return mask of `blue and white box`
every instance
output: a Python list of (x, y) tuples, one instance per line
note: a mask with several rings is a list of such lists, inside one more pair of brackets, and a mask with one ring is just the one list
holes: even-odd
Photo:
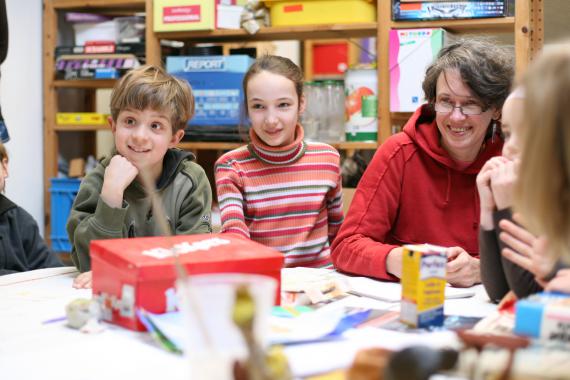
[(570, 343), (570, 295), (558, 293), (554, 293), (542, 292), (518, 301), (515, 306), (515, 325), (514, 332), (519, 335), (523, 335), (544, 340), (555, 340)]
[(244, 94), (242, 88), (243, 77), (254, 60), (246, 55), (232, 55), (228, 56), (195, 56), (167, 57), (166, 64), (166, 71), (189, 82), (192, 88), (195, 99), (195, 115), (189, 123), (194, 126), (216, 126), (239, 125), (243, 120), (243, 106)]

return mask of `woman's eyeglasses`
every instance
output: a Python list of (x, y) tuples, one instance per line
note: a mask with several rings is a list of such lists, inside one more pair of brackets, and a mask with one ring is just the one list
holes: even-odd
[(435, 112), (445, 114), (452, 113), (455, 108), (459, 108), (461, 113), (466, 116), (479, 115), (486, 111), (481, 105), (477, 104), (471, 104), (456, 106), (450, 102), (446, 101), (440, 101), (435, 102)]

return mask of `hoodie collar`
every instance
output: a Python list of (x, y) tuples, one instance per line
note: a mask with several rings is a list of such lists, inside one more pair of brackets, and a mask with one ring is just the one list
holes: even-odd
[(298, 123), (295, 130), (295, 139), (291, 144), (280, 147), (273, 147), (266, 144), (259, 138), (252, 128), (249, 133), (251, 141), (248, 145), (248, 149), (253, 156), (262, 161), (269, 164), (278, 165), (289, 164), (294, 162), (301, 158), (304, 154), (306, 149), (306, 144), (303, 139), (304, 137), (304, 132), (302, 127)]
[(488, 159), (495, 156), (500, 155), (503, 144), (503, 140), (498, 133), (494, 139), (489, 138), (485, 141), (484, 146), (474, 162), (467, 166), (463, 163), (455, 161), (444, 148), (440, 145), (440, 134), (435, 121), (435, 115), (428, 104), (424, 104), (410, 117), (403, 130), (417, 146), (432, 158), (446, 167), (455, 171), (462, 172), (466, 174), (477, 174)]

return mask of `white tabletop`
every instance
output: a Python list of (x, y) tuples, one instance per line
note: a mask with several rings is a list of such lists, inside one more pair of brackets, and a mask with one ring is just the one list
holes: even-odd
[[(97, 334), (84, 334), (65, 326), (65, 322), (57, 320), (63, 317), (66, 304), (77, 298), (90, 298), (90, 290), (76, 290), (70, 285), (77, 272), (72, 268), (54, 268), (0, 277), (0, 372), (3, 379), (49, 379), (66, 380), (125, 379), (134, 378), (138, 380), (163, 378), (176, 379), (187, 379), (187, 364), (182, 357), (169, 353), (158, 347), (146, 333), (138, 333), (108, 324), (104, 332)], [(395, 348), (417, 343), (440, 341), (445, 342), (449, 335), (434, 335), (429, 338), (421, 338), (410, 334), (405, 342), (392, 332), (376, 329), (366, 332), (355, 332), (348, 343), (327, 343), (328, 347), (320, 346), (319, 352), (327, 352), (327, 356), (319, 358), (314, 351), (317, 346), (301, 346), (287, 350), (295, 374), (304, 375), (324, 369), (330, 361), (347, 367), (358, 348), (382, 345)], [(475, 298), (446, 300), (446, 314), (485, 316), (494, 310), (495, 306), (489, 303), (482, 286), (477, 286)], [(352, 305), (362, 304), (369, 307), (397, 309), (397, 305), (354, 296), (342, 301)], [(51, 320), (56, 322), (44, 323)]]

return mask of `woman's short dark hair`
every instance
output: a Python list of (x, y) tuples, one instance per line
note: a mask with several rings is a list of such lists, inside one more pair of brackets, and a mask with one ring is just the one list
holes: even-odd
[(471, 90), (485, 108), (495, 107), (500, 110), (509, 93), (514, 74), (513, 52), (507, 49), (484, 39), (475, 38), (457, 40), (441, 49), (437, 57), (426, 70), (426, 74), (422, 86), (426, 100), (433, 105), (436, 100), (436, 87), (439, 75), (447, 70), (457, 69), (463, 81)]

